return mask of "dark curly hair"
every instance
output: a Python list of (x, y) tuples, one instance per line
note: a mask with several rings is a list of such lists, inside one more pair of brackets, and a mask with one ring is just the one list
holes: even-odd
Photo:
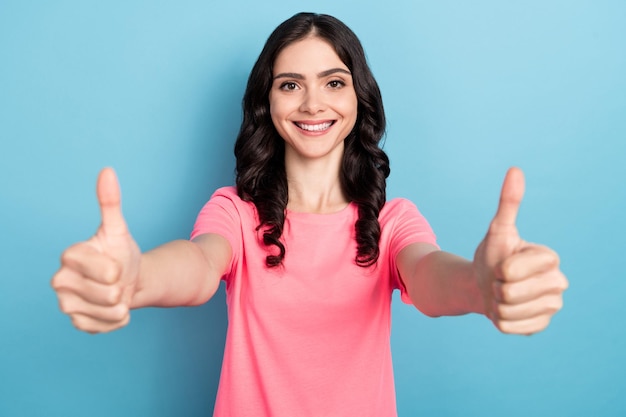
[(332, 16), (309, 13), (299, 13), (279, 25), (269, 37), (250, 74), (243, 100), (243, 121), (235, 144), (237, 193), (241, 199), (255, 203), (260, 222), (257, 230), (263, 229), (263, 243), (268, 246), (276, 246), (278, 254), (269, 254), (266, 258), (266, 265), (272, 267), (280, 265), (285, 257), (285, 248), (280, 239), (283, 232), (288, 195), (288, 188), (284, 161), (285, 151), (284, 141), (276, 131), (270, 116), (269, 94), (273, 81), (273, 65), (280, 52), (287, 46), (306, 37), (313, 35), (325, 40), (333, 46), (338, 56), (351, 72), (358, 102), (358, 115), (354, 128), (344, 141), (344, 152), (340, 178), (342, 189), (348, 199), (358, 206), (358, 219), (355, 223), (357, 250), (355, 261), (357, 265), (367, 267), (376, 263), (379, 253), (380, 225), (378, 221), (378, 215), (386, 200), (386, 180), (390, 172), (388, 157), (379, 145), (385, 131), (385, 117), (380, 91), (368, 65), (362, 45), (354, 33), (343, 23)]

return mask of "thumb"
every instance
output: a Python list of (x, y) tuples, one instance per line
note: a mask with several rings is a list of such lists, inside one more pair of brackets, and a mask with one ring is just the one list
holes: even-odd
[(498, 208), (496, 213), (492, 221), (492, 228), (506, 227), (515, 226), (517, 216), (524, 193), (525, 187), (524, 175), (521, 169), (512, 166), (508, 171), (505, 177), (502, 188)]
[(102, 221), (101, 228), (105, 235), (116, 235), (127, 233), (127, 227), (121, 211), (121, 194), (119, 185), (115, 171), (111, 168), (104, 168), (99, 175), (97, 183), (97, 196), (101, 212)]

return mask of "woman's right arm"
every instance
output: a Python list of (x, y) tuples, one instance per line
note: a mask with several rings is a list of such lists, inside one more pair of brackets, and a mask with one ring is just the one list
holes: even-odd
[(129, 232), (121, 211), (119, 186), (114, 171), (107, 168), (102, 171), (98, 179), (97, 192), (102, 215), (102, 222), (95, 235), (87, 241), (71, 246), (62, 255), (60, 268), (54, 276), (51, 283), (58, 296), (60, 309), (70, 317), (76, 328), (91, 333), (108, 332), (124, 326), (130, 321), (130, 309), (148, 306), (168, 307), (197, 305), (205, 302), (213, 296), (219, 285), (220, 279), (226, 270), (231, 257), (231, 247), (226, 239), (216, 234), (199, 235), (193, 242), (182, 240), (173, 241), (142, 254)]
[(178, 240), (167, 243), (152, 250), (142, 255), (140, 271), (134, 296), (130, 308), (137, 308), (149, 306), (164, 307), (189, 306), (202, 304), (209, 300), (217, 291), (221, 277), (225, 272), (231, 257), (231, 250), (230, 245), (224, 237), (216, 234), (207, 234), (199, 236), (192, 241)]

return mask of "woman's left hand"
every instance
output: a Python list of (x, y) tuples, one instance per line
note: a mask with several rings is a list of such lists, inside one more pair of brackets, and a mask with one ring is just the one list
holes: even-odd
[(507, 173), (503, 185), (498, 209), (489, 227), (487, 234), (476, 250), (473, 262), (474, 270), (483, 297), (485, 313), (499, 330), (505, 333), (529, 335), (541, 331), (547, 327), (552, 317), (563, 306), (563, 292), (568, 288), (568, 281), (559, 268), (559, 258), (556, 252), (545, 246), (529, 243), (521, 239), (515, 224), (518, 211), (524, 192), (524, 176), (519, 168), (511, 168)]

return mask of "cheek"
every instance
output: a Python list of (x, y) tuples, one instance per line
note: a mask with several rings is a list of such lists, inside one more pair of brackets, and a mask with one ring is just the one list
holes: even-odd
[(276, 104), (271, 98), (271, 96), (270, 95), (269, 106), (270, 116), (273, 124), (277, 129), (279, 125), (279, 117), (280, 111), (279, 113), (279, 108)]
[(351, 91), (350, 93), (342, 96), (340, 103), (342, 110), (345, 114), (356, 114), (358, 107), (358, 99), (355, 92)]
[(342, 110), (345, 118), (356, 120), (358, 112), (358, 101), (355, 95), (352, 97), (348, 97), (342, 104)]
[(281, 119), (285, 117), (287, 113), (285, 104), (284, 100), (280, 100), (272, 99), (272, 97), (270, 94), (269, 102), (270, 114), (275, 124), (279, 119)]
[(270, 96), (270, 107), (269, 105), (270, 116), (273, 126), (280, 136), (284, 138), (284, 134), (285, 130), (284, 125), (284, 111), (281, 111), (281, 107), (277, 103), (272, 101)]

